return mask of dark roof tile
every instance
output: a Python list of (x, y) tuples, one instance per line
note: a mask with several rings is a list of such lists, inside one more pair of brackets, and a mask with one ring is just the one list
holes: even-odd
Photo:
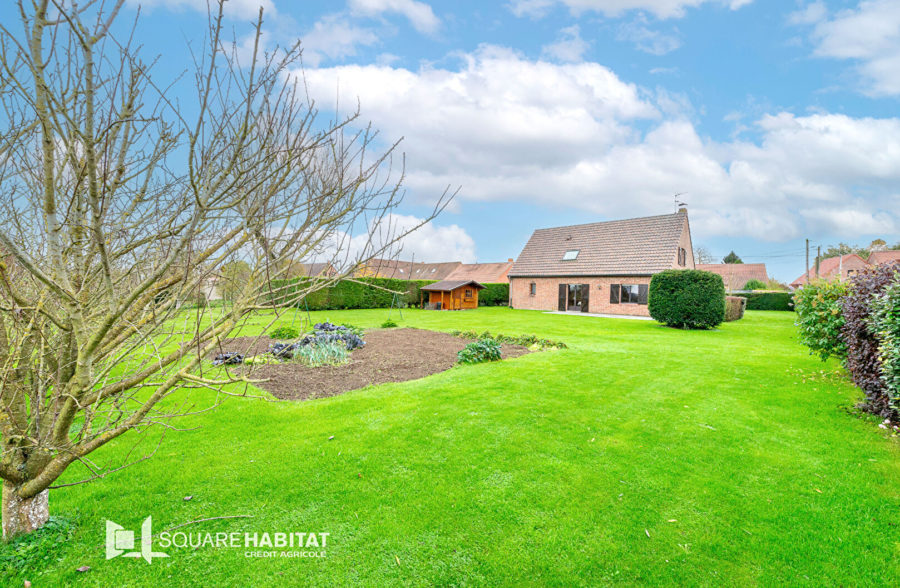
[[(535, 230), (509, 273), (509, 277), (526, 277), (580, 275), (647, 275), (673, 268), (676, 261), (677, 250), (687, 219), (686, 213), (673, 214)], [(563, 257), (567, 250), (580, 250), (576, 259), (564, 262)]]

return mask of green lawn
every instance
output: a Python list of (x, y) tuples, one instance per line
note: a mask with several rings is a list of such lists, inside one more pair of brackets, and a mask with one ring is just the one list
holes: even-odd
[[(849, 410), (860, 395), (831, 363), (822, 364), (797, 344), (792, 313), (750, 312), (745, 319), (708, 332), (673, 331), (648, 321), (603, 319), (494, 308), (458, 313), (406, 311), (400, 324), (438, 330), (475, 329), (510, 334), (532, 333), (569, 343), (567, 351), (537, 353), (500, 363), (461, 367), (418, 381), (367, 388), (334, 398), (296, 404), (230, 398), (217, 410), (179, 422), (199, 430), (169, 433), (156, 457), (99, 482), (51, 492), (51, 513), (77, 521), (75, 535), (52, 553), (59, 560), (28, 568), (8, 584), (116, 586), (125, 585), (556, 585), (653, 584), (732, 585), (897, 585), (900, 575), (900, 445), (874, 422)], [(198, 518), (251, 514), (253, 518), (194, 524), (184, 531), (329, 532), (327, 559), (246, 559), (243, 549), (169, 549), (167, 560), (103, 559), (106, 518), (134, 530), (150, 514), (156, 531)], [(388, 316), (386, 310), (314, 313), (314, 317), (374, 328)], [(125, 438), (96, 457), (110, 460), (130, 446)], [(71, 471), (65, 480), (75, 481), (83, 472)]]

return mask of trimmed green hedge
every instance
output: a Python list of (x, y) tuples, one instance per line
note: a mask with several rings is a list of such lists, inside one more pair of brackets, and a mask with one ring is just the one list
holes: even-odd
[(696, 329), (714, 328), (725, 320), (725, 290), (722, 277), (715, 273), (697, 270), (666, 270), (653, 276), (649, 288), (648, 310), (651, 316), (656, 320), (672, 327)]
[[(372, 285), (391, 290), (405, 292), (400, 301), (402, 306), (418, 306), (420, 302), (420, 288), (436, 280), (413, 280), (378, 278), (360, 278), (355, 281), (341, 281), (310, 294), (304, 299), (310, 310), (324, 310), (386, 308), (391, 306), (393, 296), (390, 292), (366, 286)], [(479, 306), (500, 306), (509, 304), (509, 283), (487, 283), (485, 289), (479, 292)], [(289, 285), (286, 289), (273, 295), (270, 300), (278, 305), (282, 305), (291, 298), (296, 291), (317, 278), (298, 278), (289, 280), (272, 280), (273, 290)], [(306, 308), (302, 299), (296, 306)], [(424, 298), (426, 302), (428, 297), (426, 292)]]
[[(400, 298), (401, 306), (412, 306), (420, 304), (420, 287), (435, 282), (431, 280), (411, 280), (380, 278), (360, 278), (355, 281), (341, 281), (311, 293), (294, 305), (300, 308), (308, 307), (310, 311), (319, 310), (360, 309), (373, 308), (387, 308), (391, 306), (393, 293), (377, 288), (369, 287), (370, 285), (395, 291), (405, 292)], [(283, 305), (292, 298), (296, 291), (305, 287), (318, 278), (299, 278), (290, 280), (273, 280), (271, 289), (275, 290), (288, 286), (283, 290), (279, 290), (270, 297), (270, 304)]]
[(479, 306), (503, 306), (508, 305), (509, 299), (509, 283), (484, 283), (485, 289), (479, 292)]
[(793, 297), (793, 293), (787, 292), (762, 292), (758, 293), (735, 293), (734, 296), (739, 296), (747, 298), (747, 310), (764, 310), (787, 311), (794, 311)]

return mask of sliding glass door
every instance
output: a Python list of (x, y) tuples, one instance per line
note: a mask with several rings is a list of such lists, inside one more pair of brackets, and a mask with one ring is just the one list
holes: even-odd
[(567, 311), (574, 312), (588, 312), (589, 306), (589, 284), (568, 284), (568, 290)]

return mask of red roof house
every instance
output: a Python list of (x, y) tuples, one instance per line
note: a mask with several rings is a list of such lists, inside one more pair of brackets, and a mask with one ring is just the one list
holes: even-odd
[(742, 290), (749, 280), (757, 280), (764, 283), (768, 282), (768, 277), (765, 264), (761, 263), (743, 263), (739, 264), (697, 264), (696, 269), (711, 272), (722, 276), (727, 291)]
[[(827, 258), (820, 261), (818, 272), (818, 278), (826, 280), (838, 279), (844, 281), (858, 272), (864, 270), (868, 265), (866, 261), (857, 254), (847, 254), (842, 256)], [(791, 287), (796, 288), (801, 286), (807, 283), (807, 275), (805, 272), (791, 283)], [(814, 281), (817, 277), (815, 264), (809, 269), (809, 275)]]

